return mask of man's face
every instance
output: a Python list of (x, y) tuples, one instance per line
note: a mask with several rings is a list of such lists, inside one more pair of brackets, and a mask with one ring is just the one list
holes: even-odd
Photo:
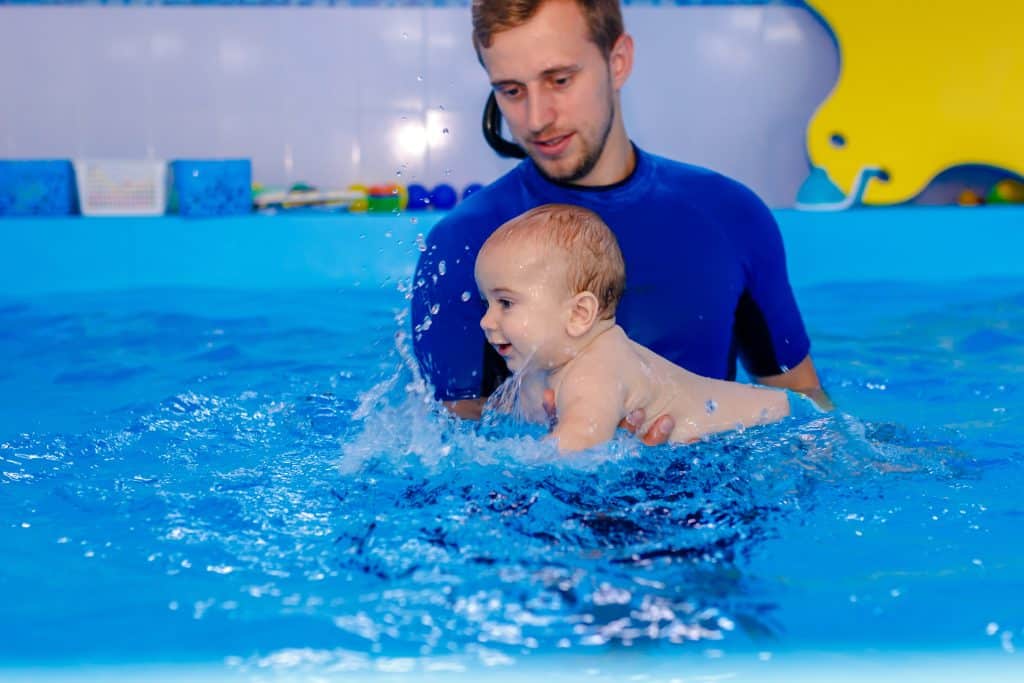
[(494, 34), (492, 46), (481, 50), (481, 56), (495, 92), (496, 99), (513, 135), (545, 175), (554, 180), (565, 182), (585, 181), (599, 163), (616, 114), (616, 100), (609, 63), (590, 39), (585, 19), (574, 0), (547, 0), (526, 24)]

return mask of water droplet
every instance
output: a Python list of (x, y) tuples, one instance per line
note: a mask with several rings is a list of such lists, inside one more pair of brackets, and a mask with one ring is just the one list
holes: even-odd
[(445, 109), (444, 105), (439, 105), (439, 110), (441, 111), (445, 111)]
[(406, 32), (402, 32), (401, 36), (403, 40), (404, 39), (408, 39), (408, 33)]
[(430, 312), (433, 316), (438, 314), (440, 309), (440, 305), (435, 303), (431, 306), (430, 311)]
[(446, 126), (445, 128), (443, 128), (442, 132), (444, 135), (448, 135), (450, 131), (449, 130)]
[(411, 223), (409, 224), (416, 225), (418, 222), (418, 218), (416, 217), (410, 217), (409, 222)]
[(422, 75), (417, 75), (416, 78), (417, 82), (421, 82), (424, 80)]
[(471, 295), (469, 291), (463, 291), (461, 295), (461, 299), (463, 302), (467, 302), (471, 299)]
[(717, 404), (714, 400), (710, 399), (706, 401), (705, 407), (706, 411), (709, 415), (714, 413), (717, 409)]
[(424, 317), (423, 321), (420, 327), (420, 331), (425, 331), (429, 330), (432, 324), (432, 319), (429, 315)]
[(424, 238), (422, 234), (418, 234), (416, 238), (416, 243), (417, 247), (420, 252), (425, 252), (427, 247)]
[(444, 175), (446, 176), (450, 176), (452, 172), (452, 169), (448, 168), (444, 169)]
[(383, 235), (387, 238), (391, 238), (393, 235), (394, 234), (390, 231), (386, 231)]
[(446, 262), (443, 260), (439, 262), (438, 267), (438, 271), (440, 275), (444, 276), (446, 273)]
[(396, 176), (400, 176), (402, 175), (402, 171), (403, 170), (399, 169), (397, 170), (396, 171)]

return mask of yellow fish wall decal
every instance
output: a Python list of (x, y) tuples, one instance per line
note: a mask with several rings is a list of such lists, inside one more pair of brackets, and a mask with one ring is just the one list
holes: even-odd
[(844, 196), (852, 197), (859, 189), (866, 204), (893, 204), (913, 199), (941, 170), (967, 164), (991, 165), (1024, 176), (1024, 0), (988, 0), (978, 3), (950, 0), (806, 0), (809, 7), (820, 15), (836, 36), (840, 53), (840, 75), (832, 92), (815, 113), (808, 128), (807, 143), (811, 164), (825, 174)]

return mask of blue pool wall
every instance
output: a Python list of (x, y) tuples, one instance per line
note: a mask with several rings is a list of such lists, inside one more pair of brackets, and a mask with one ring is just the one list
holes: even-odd
[[(0, 296), (17, 298), (51, 294), (150, 288), (228, 288), (246, 290), (333, 288), (349, 291), (376, 289), (397, 291), (399, 280), (410, 277), (419, 253), (417, 242), (440, 217), (439, 213), (394, 216), (354, 215), (321, 215), (302, 213), (195, 220), (172, 217), (150, 218), (30, 218), (0, 220)], [(886, 281), (938, 283), (987, 278), (1020, 278), (1024, 273), (1024, 207), (910, 207), (853, 210), (839, 213), (808, 213), (791, 210), (775, 211), (784, 238), (791, 280), (796, 290), (823, 284)]]

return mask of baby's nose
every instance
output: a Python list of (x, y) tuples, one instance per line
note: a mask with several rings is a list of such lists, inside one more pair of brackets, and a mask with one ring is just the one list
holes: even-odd
[(480, 327), (485, 330), (493, 329), (494, 327), (492, 319), (489, 309), (480, 320)]

